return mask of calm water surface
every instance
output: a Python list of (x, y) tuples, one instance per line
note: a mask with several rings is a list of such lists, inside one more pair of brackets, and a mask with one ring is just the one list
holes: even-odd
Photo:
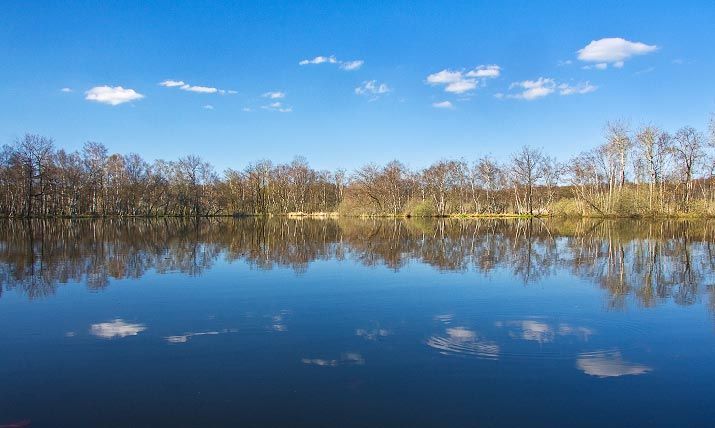
[(0, 427), (637, 427), (715, 427), (715, 224), (706, 222), (463, 220), (430, 221), (249, 219), (169, 220), (3, 221), (0, 230)]

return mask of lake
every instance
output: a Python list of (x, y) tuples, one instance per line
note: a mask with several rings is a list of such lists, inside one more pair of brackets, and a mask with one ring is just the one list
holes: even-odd
[(503, 220), (442, 220), (241, 218), (187, 220), (167, 219), (3, 220), (0, 227), (0, 427), (657, 427), (711, 427), (715, 414), (715, 221)]

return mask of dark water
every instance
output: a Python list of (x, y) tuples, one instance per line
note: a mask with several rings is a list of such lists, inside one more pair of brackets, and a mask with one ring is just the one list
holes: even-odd
[(715, 224), (706, 222), (582, 221), (443, 221), (239, 219), (189, 221), (167, 220), (1, 222), (0, 232), (0, 426), (71, 427), (706, 427), (715, 426)]

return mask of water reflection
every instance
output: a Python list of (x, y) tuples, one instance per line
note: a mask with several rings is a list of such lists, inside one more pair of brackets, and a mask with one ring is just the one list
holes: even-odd
[[(90, 327), (90, 333), (95, 336), (104, 339), (123, 338), (129, 336), (135, 336), (147, 329), (145, 325), (134, 323), (129, 323), (121, 319), (115, 319), (115, 320), (108, 322), (92, 324)], [(69, 335), (71, 338), (74, 334)]]
[(447, 328), (444, 335), (436, 335), (429, 338), (426, 343), (429, 347), (437, 350), (444, 355), (460, 355), (473, 356), (486, 359), (498, 359), (500, 351), (499, 345), (492, 341), (483, 338), (478, 335), (476, 331), (468, 329), (464, 327), (453, 327)]
[(195, 332), (187, 332), (182, 335), (168, 336), (164, 339), (169, 343), (177, 344), (180, 343), (187, 343), (190, 338), (200, 336), (213, 336), (221, 334), (230, 333), (234, 333), (238, 331), (237, 329), (223, 329), (225, 330), (217, 331)]
[(576, 363), (578, 369), (589, 375), (601, 378), (616, 377), (631, 375), (640, 375), (648, 373), (652, 370), (650, 367), (640, 364), (623, 361), (620, 351), (595, 351), (597, 352), (584, 353), (580, 354)]
[[(32, 299), (52, 294), (59, 283), (82, 282), (92, 289), (103, 289), (113, 279), (142, 277), (148, 271), (181, 273), (199, 276), (221, 258), (229, 262), (242, 261), (262, 270), (276, 266), (289, 267), (299, 274), (305, 272), (312, 261), (349, 259), (367, 266), (381, 265), (397, 271), (415, 260), (443, 271), (473, 271), (489, 276), (502, 269), (526, 284), (550, 277), (562, 270), (589, 280), (606, 290), (610, 308), (623, 308), (631, 296), (641, 305), (649, 307), (667, 299), (682, 305), (691, 305), (703, 296), (715, 308), (715, 296), (711, 278), (715, 269), (715, 230), (712, 222), (694, 221), (506, 220), (362, 220), (357, 219), (323, 220), (275, 218), (219, 219), (186, 220), (169, 218), (165, 219), (54, 220), (4, 221), (0, 224), (0, 294), (7, 289), (19, 290)], [(538, 332), (540, 325), (528, 325), (537, 340), (548, 340), (548, 335)], [(286, 328), (278, 314), (271, 327), (279, 332)]]
[(594, 329), (582, 326), (575, 326), (565, 323), (561, 323), (555, 326), (553, 326), (544, 321), (532, 320), (528, 320), (506, 321), (508, 322), (498, 321), (494, 324), (498, 328), (507, 328), (509, 332), (509, 337), (530, 341), (535, 341), (539, 343), (549, 343), (554, 342), (556, 336), (573, 336), (585, 342), (595, 333)]
[(364, 357), (360, 353), (352, 352), (346, 352), (341, 355), (339, 359), (308, 358), (302, 358), (301, 362), (306, 365), (311, 365), (325, 367), (336, 367), (340, 365), (364, 365), (365, 361)]

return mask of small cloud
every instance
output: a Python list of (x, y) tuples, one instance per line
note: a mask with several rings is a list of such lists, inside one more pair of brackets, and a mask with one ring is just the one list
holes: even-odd
[(349, 61), (341, 63), (340, 68), (347, 71), (352, 71), (357, 70), (363, 66), (364, 62), (363, 60), (352, 60), (354, 61)]
[(481, 65), (466, 73), (466, 76), (470, 77), (487, 78), (494, 78), (499, 77), (501, 72), (501, 68), (497, 65)]
[(210, 110), (214, 110), (214, 106), (209, 104), (202, 106), (203, 109)]
[(280, 99), (285, 98), (286, 94), (284, 92), (278, 91), (270, 91), (263, 94), (262, 97), (273, 99)]
[(587, 81), (586, 82), (582, 82), (575, 85), (571, 85), (564, 83), (558, 85), (559, 93), (561, 95), (587, 94), (595, 91), (599, 88)]
[(328, 64), (338, 64), (340, 69), (347, 71), (352, 71), (360, 69), (364, 64), (364, 60), (356, 60), (344, 61), (338, 60), (335, 56), (331, 55), (332, 56), (317, 56), (311, 59), (306, 59), (299, 61), (299, 65), (303, 66), (308, 65), (314, 65), (327, 63)]
[(461, 70), (455, 70), (445, 69), (427, 76), (426, 83), (435, 86), (443, 86), (446, 92), (457, 94), (462, 94), (476, 89), (480, 82), (483, 83), (486, 79), (495, 78), (499, 76), (501, 72), (501, 68), (497, 65), (481, 65), (469, 71)]
[(325, 63), (332, 63), (334, 64), (338, 62), (336, 58), (333, 56), (317, 56), (312, 59), (305, 59), (300, 61), (298, 65), (313, 65)]
[(110, 322), (92, 324), (90, 327), (90, 334), (104, 339), (123, 338), (129, 336), (135, 336), (146, 330), (146, 325), (140, 324), (128, 323), (121, 319), (116, 319)]
[(292, 107), (287, 107), (282, 104), (282, 102), (274, 102), (267, 105), (261, 107), (262, 109), (284, 113), (288, 113), (292, 112)]
[(577, 51), (577, 57), (580, 61), (596, 63), (596, 69), (606, 69), (608, 64), (612, 64), (616, 68), (623, 68), (624, 62), (634, 56), (647, 54), (657, 51), (658, 47), (654, 45), (650, 45), (640, 42), (634, 42), (626, 40), (622, 38), (604, 38), (592, 41), (583, 48)]
[(559, 67), (571, 65), (574, 62), (571, 60), (560, 60), (557, 62), (557, 66), (559, 66)]
[(218, 89), (214, 87), (198, 86), (196, 86), (185, 84), (181, 86), (180, 85), (180, 89), (186, 91), (198, 93), (202, 93), (211, 94), (218, 93)]
[(453, 109), (454, 107), (454, 105), (449, 101), (440, 101), (442, 102), (438, 102), (432, 103), (432, 106), (436, 108), (443, 109)]
[(360, 95), (373, 96), (373, 99), (377, 99), (381, 95), (391, 92), (391, 88), (387, 84), (383, 83), (378, 83), (375, 79), (370, 81), (365, 81), (359, 86), (354, 89), (355, 95)]
[(677, 65), (681, 65), (685, 63), (685, 61), (683, 59), (677, 58), (673, 60), (672, 59), (672, 63)]
[(499, 99), (505, 98), (520, 99), (530, 101), (545, 97), (557, 91), (562, 96), (591, 93), (599, 88), (587, 81), (572, 85), (567, 83), (557, 83), (554, 79), (550, 78), (541, 77), (535, 80), (526, 80), (512, 83), (509, 88), (510, 90), (519, 89), (519, 92), (506, 94), (500, 93), (495, 94), (495, 97)]
[(64, 87), (59, 90), (64, 93), (70, 93), (74, 91), (70, 88), (68, 87)]
[(100, 86), (94, 87), (87, 91), (85, 99), (114, 106), (128, 102), (142, 99), (145, 96), (132, 89), (126, 89), (120, 86), (110, 87), (112, 86)]
[(235, 94), (238, 92), (234, 90), (219, 89), (215, 87), (205, 86), (191, 85), (181, 80), (165, 80), (161, 82), (158, 85), (169, 88), (173, 88), (177, 87), (181, 90), (189, 92), (208, 94), (218, 94), (220, 95)]
[(244, 107), (243, 106), (242, 111), (247, 112), (251, 112), (254, 110), (248, 107)]
[(511, 98), (527, 100), (529, 101), (544, 97), (554, 92), (557, 86), (555, 80), (551, 78), (540, 77), (536, 80), (526, 80), (512, 83), (509, 88), (510, 90), (516, 88), (522, 89), (520, 93), (506, 95), (506, 97)]
[(185, 85), (185, 82), (181, 81), (171, 80), (165, 80), (161, 82), (160, 81), (159, 85), (165, 87), (179, 87)]

